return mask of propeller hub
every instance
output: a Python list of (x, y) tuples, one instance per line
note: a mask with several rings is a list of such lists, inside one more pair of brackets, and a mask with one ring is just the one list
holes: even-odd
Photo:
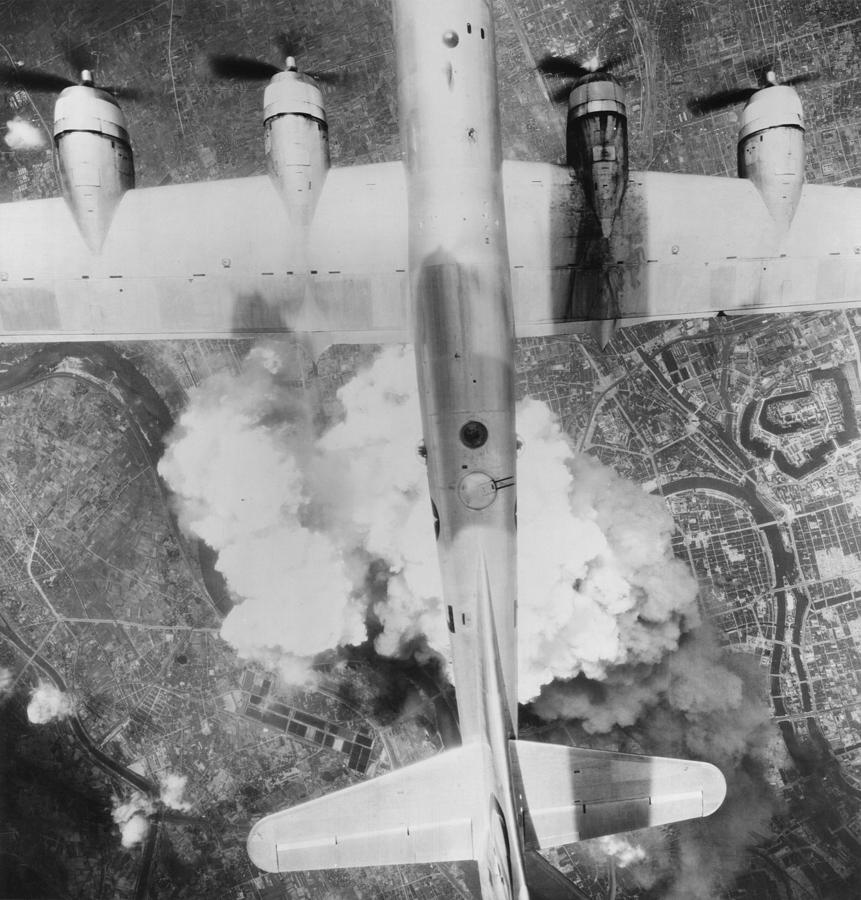
[(287, 55), (285, 63), (285, 71), (292, 72), (298, 72), (298, 67), (296, 61), (294, 57)]
[(277, 116), (292, 114), (303, 115), (325, 123), (326, 117), (322, 94), (318, 86), (298, 76), (295, 71), (288, 70), (274, 75), (264, 91), (264, 121)]
[(93, 75), (92, 70), (85, 68), (80, 71), (80, 83), (83, 85), (92, 87), (94, 84), (94, 79)]
[(804, 129), (802, 106), (797, 93), (792, 87), (776, 85), (756, 91), (742, 110), (739, 137), (739, 142), (754, 133), (775, 127), (788, 126)]
[(59, 95), (55, 104), (53, 133), (55, 138), (67, 132), (84, 131), (116, 138), (128, 144), (129, 140), (125, 117), (116, 100), (107, 92), (84, 85), (74, 85), (67, 88)]
[(577, 117), (599, 112), (611, 112), (626, 116), (625, 93), (621, 86), (610, 76), (605, 75), (601, 77), (595, 76), (588, 76), (580, 80), (571, 92), (569, 99), (569, 110)]

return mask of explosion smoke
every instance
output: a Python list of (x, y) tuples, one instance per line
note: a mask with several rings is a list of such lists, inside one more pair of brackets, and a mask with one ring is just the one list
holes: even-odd
[(605, 855), (613, 857), (617, 865), (624, 868), (643, 861), (646, 857), (646, 850), (641, 846), (634, 844), (625, 834), (616, 834), (599, 838), (597, 842)]
[(519, 664), (521, 701), (534, 697), (543, 683), (581, 673), (596, 680), (605, 677), (610, 667), (625, 664), (654, 664), (675, 648), (684, 629), (697, 620), (696, 583), (684, 565), (672, 557), (670, 541), (674, 522), (663, 504), (591, 457), (574, 455), (553, 414), (546, 405), (530, 399), (518, 404), (517, 423), (526, 446), (518, 465), (520, 647)]
[(24, 150), (44, 148), (46, 141), (43, 133), (39, 128), (22, 118), (16, 117), (6, 122), (7, 133), (3, 136), (5, 143), (11, 150)]
[(352, 584), (343, 550), (329, 537), (326, 504), (313, 503), (308, 490), (306, 471), (314, 471), (314, 451), (308, 412), (285, 386), (279, 360), (266, 348), (252, 351), (240, 378), (214, 377), (195, 397), (180, 419), (173, 440), (158, 468), (177, 494), (181, 526), (206, 541), (219, 552), (218, 566), (234, 592), (244, 599), (224, 621), (222, 634), (242, 655), (284, 665), (297, 678), (306, 667), (301, 660), (336, 645), (363, 641), (363, 603), (351, 596)]
[(121, 837), (122, 846), (128, 848), (132, 847), (142, 842), (146, 837), (149, 831), (150, 825), (149, 817), (155, 812), (155, 807), (144, 795), (135, 791), (129, 801), (125, 803), (120, 803), (119, 798), (115, 798), (112, 816), (114, 822), (119, 826)]
[(674, 849), (660, 830), (627, 835), (627, 844), (647, 850), (643, 861), (630, 866), (643, 888), (659, 880), (664, 886), (661, 897), (706, 899), (720, 895), (720, 884), (729, 882), (742, 865), (748, 848), (754, 841), (753, 833), (768, 834), (770, 817), (779, 811), (780, 803), (767, 782), (764, 772), (769, 765), (782, 762), (782, 751), (774, 752), (780, 741), (772, 725), (757, 661), (744, 656), (723, 654), (708, 627), (701, 626), (683, 636), (679, 648), (656, 665), (635, 664), (610, 667), (601, 683), (582, 676), (544, 686), (532, 709), (546, 719), (574, 720), (589, 733), (606, 733), (620, 725), (626, 729), (624, 738), (634, 736), (654, 754), (702, 759), (714, 763), (727, 775), (728, 794), (720, 810), (706, 820), (683, 823)]
[[(219, 551), (218, 566), (242, 601), (225, 620), (221, 634), (242, 654), (295, 668), (300, 659), (336, 645), (363, 642), (368, 600), (363, 591), (370, 561), (385, 560), (388, 571), (387, 597), (372, 608), (383, 629), (375, 641), (379, 653), (398, 654), (421, 638), (443, 655), (449, 646), (441, 612), (439, 575), (428, 507), (426, 472), (415, 450), (421, 429), (412, 350), (390, 349), (339, 391), (343, 419), (318, 438), (313, 432), (308, 413), (286, 384), (281, 355), (272, 346), (252, 351), (239, 378), (215, 377), (193, 395), (158, 470), (179, 496), (180, 522)], [(519, 462), (520, 697), (533, 697), (544, 682), (582, 672), (601, 678), (609, 666), (632, 662), (653, 663), (676, 646), (685, 621), (696, 616), (694, 581), (669, 550), (672, 520), (661, 503), (589, 457), (576, 457), (547, 405), (529, 399), (517, 405), (518, 429), (527, 446)]]
[[(241, 601), (226, 618), (221, 634), (242, 654), (280, 665), (285, 677), (299, 677), (310, 655), (333, 645), (363, 642), (368, 605), (382, 627), (375, 648), (389, 655), (413, 653), (418, 642), (445, 654), (448, 648), (424, 466), (415, 451), (421, 429), (412, 351), (390, 348), (338, 392), (343, 418), (319, 437), (285, 376), (282, 351), (271, 346), (252, 351), (239, 378), (214, 377), (194, 393), (158, 470), (177, 494), (180, 522), (219, 551), (218, 566)], [(589, 456), (576, 456), (548, 406), (531, 399), (517, 404), (517, 428), (526, 446), (518, 461), (519, 696), (546, 719), (576, 719), (590, 732), (605, 732), (619, 725), (640, 727), (648, 752), (706, 758), (725, 770), (751, 771), (746, 791), (748, 821), (763, 830), (775, 804), (760, 774), (769, 737), (768, 709), (755, 690), (758, 674), (735, 659), (726, 664), (715, 641), (699, 626), (695, 580), (670, 549), (674, 523), (664, 504)], [(648, 835), (648, 862), (637, 863), (639, 839), (607, 850), (647, 881), (663, 879), (674, 896), (706, 897), (749, 842), (744, 828), (738, 829), (732, 786), (723, 810), (702, 825), (706, 838), (689, 826), (678, 843), (676, 888), (660, 865), (663, 831)], [(384, 571), (384, 599), (368, 598), (368, 573)], [(711, 849), (720, 842), (723, 865)]]
[(69, 695), (64, 693), (51, 682), (41, 682), (33, 691), (27, 709), (27, 714), (30, 721), (35, 724), (43, 724), (69, 716), (74, 710), (74, 704)]
[(160, 799), (163, 804), (171, 809), (182, 811), (187, 811), (191, 809), (192, 804), (182, 799), (187, 782), (187, 776), (167, 772), (160, 779)]

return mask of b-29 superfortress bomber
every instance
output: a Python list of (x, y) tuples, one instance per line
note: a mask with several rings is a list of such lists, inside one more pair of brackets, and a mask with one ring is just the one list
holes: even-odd
[[(483, 898), (565, 896), (538, 850), (601, 835), (710, 815), (724, 800), (725, 776), (707, 763), (586, 750), (517, 739), (516, 461), (514, 339), (592, 330), (603, 343), (618, 326), (649, 320), (857, 305), (861, 299), (861, 191), (804, 184), (803, 119), (798, 93), (771, 73), (764, 86), (699, 101), (702, 105), (743, 101), (736, 179), (628, 171), (626, 95), (607, 64), (589, 71), (549, 57), (541, 64), (547, 75), (569, 75), (567, 165), (502, 161), (492, 5), (488, 0), (393, 0), (403, 161), (331, 169), (323, 97), (318, 84), (287, 55), (283, 69), (234, 58), (213, 61), (224, 75), (268, 79), (263, 99), (267, 176), (135, 190), (131, 144), (115, 92), (99, 88), (86, 67), (78, 84), (58, 84), (53, 137), (62, 177), (63, 198), (0, 205), (0, 336), (7, 341), (114, 340), (305, 334), (320, 343), (412, 342), (415, 347), (433, 526), (437, 543), (463, 745), (424, 761), (266, 817), (253, 826), (247, 844), (252, 861), (267, 872), (476, 859)], [(36, 90), (39, 74), (6, 68), (3, 79)]]

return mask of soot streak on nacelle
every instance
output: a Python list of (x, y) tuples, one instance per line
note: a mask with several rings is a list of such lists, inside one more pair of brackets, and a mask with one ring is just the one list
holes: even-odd
[(624, 90), (616, 81), (603, 72), (582, 77), (570, 93), (567, 126), (567, 162), (579, 175), (587, 200), (599, 220), (604, 238), (609, 238), (626, 188), (628, 173), (627, 121)]

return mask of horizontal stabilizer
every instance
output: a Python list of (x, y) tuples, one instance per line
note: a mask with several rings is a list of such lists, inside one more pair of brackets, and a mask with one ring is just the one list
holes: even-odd
[(475, 858), (474, 817), (481, 795), (484, 745), (476, 743), (451, 750), (387, 774), (267, 816), (253, 827), (248, 839), (248, 854), (257, 867), (270, 872), (469, 860)]
[(509, 742), (514, 782), (522, 788), (526, 810), (526, 846), (542, 849), (605, 835), (709, 815), (719, 807), (727, 789), (722, 773), (711, 764), (677, 759), (596, 751), (519, 740)]

